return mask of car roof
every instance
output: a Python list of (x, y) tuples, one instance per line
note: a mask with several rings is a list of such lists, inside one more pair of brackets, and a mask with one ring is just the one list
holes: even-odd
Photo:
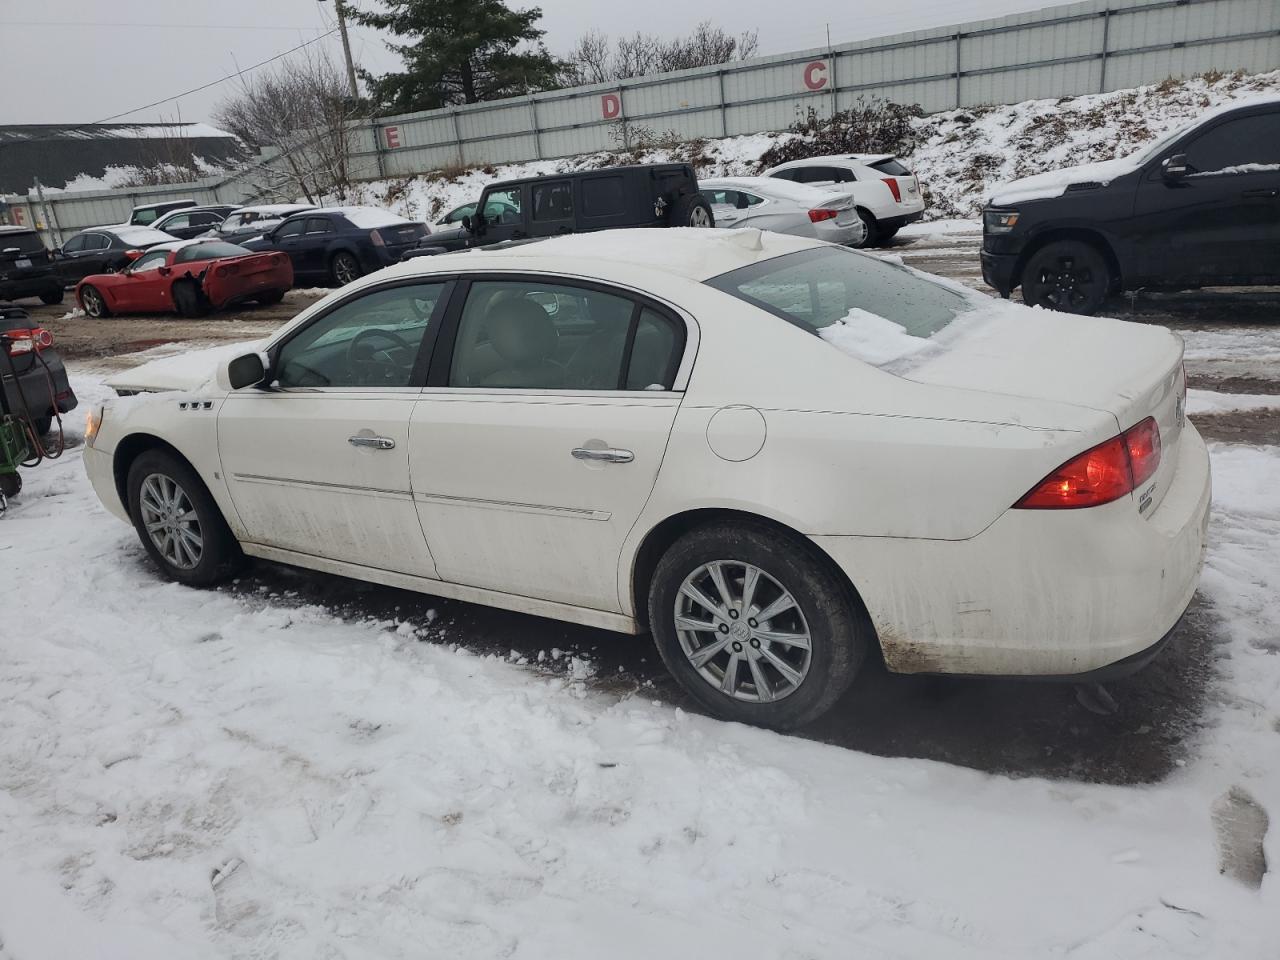
[(674, 276), (700, 282), (744, 266), (792, 252), (826, 245), (816, 240), (748, 228), (729, 231), (703, 228), (637, 228), (564, 235), (501, 249), (482, 248), (430, 257), (415, 258), (380, 271), (379, 276), (395, 275), (406, 276), (456, 272), (529, 270), (569, 274), (623, 282), (638, 281), (637, 272)]
[(192, 207), (183, 207), (168, 211), (162, 215), (162, 219), (178, 215), (186, 215), (196, 212), (215, 211), (227, 208), (232, 205), (217, 204), (212, 205), (200, 205)]
[(838, 155), (827, 155), (800, 159), (786, 162), (770, 168), (774, 170), (817, 165), (844, 165), (853, 164), (868, 165), (895, 158), (895, 154), (842, 154)]
[(682, 163), (659, 163), (657, 164), (636, 164), (620, 165), (573, 171), (550, 173), (514, 179), (496, 181), (486, 184), (483, 189), (502, 188), (556, 179), (569, 179), (621, 172), (638, 171), (669, 171), (674, 170), (685, 171), (690, 165)]
[(769, 177), (724, 177), (718, 178), (699, 179), (699, 189), (726, 189), (762, 193), (801, 203), (811, 202), (840, 193), (839, 185), (823, 186), (796, 183), (784, 179)]
[(276, 213), (286, 216), (318, 209), (312, 205), (304, 204), (262, 204), (258, 205), (249, 205), (238, 207), (232, 213)]

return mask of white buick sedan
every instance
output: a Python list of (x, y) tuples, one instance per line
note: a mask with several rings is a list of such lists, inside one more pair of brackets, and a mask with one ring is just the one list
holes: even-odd
[(1189, 604), (1199, 578), (1211, 484), (1205, 445), (1185, 416), (1181, 342), (1164, 328), (1047, 313), (989, 299), (864, 254), (810, 240), (756, 231), (640, 230), (578, 235), (512, 247), (416, 259), (363, 278), (311, 306), (258, 349), (224, 361), (203, 387), (120, 399), (92, 411), (85, 465), (102, 502), (133, 526), (160, 571), (181, 583), (203, 586), (233, 575), (248, 556), (629, 633), (652, 632), (665, 663), (690, 696), (717, 716), (784, 729), (808, 722), (833, 705), (871, 653), (897, 672), (1074, 677), (1113, 674), (1141, 666), (1159, 650)]

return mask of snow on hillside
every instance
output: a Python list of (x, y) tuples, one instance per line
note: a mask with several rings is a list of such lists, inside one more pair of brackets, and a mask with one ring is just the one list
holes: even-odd
[[(915, 121), (918, 144), (905, 158), (927, 189), (928, 219), (976, 216), (986, 190), (997, 183), (1069, 165), (1104, 160), (1124, 155), (1163, 134), (1194, 119), (1206, 110), (1234, 100), (1280, 92), (1280, 71), (1256, 75), (1209, 75), (1096, 95), (1027, 101), (1012, 105), (973, 107), (930, 115)], [(751, 175), (759, 172), (759, 157), (780, 138), (796, 136), (789, 133), (763, 133), (654, 148), (620, 155), (602, 152), (561, 159), (495, 166), (364, 183), (355, 190), (358, 202), (383, 204), (410, 218), (433, 222), (454, 207), (476, 199), (488, 182), (606, 166), (618, 162), (692, 161), (706, 177)]]

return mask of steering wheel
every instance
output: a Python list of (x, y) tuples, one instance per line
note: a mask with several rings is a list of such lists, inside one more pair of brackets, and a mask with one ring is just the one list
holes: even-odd
[[(347, 368), (354, 374), (369, 366), (380, 366), (398, 370), (398, 365), (387, 354), (386, 349), (377, 349), (367, 342), (378, 337), (391, 343), (394, 347), (402, 349), (412, 357), (415, 349), (402, 337), (391, 331), (378, 328), (365, 328), (355, 335), (348, 344), (345, 357)], [(384, 354), (384, 359), (374, 359), (379, 354)]]

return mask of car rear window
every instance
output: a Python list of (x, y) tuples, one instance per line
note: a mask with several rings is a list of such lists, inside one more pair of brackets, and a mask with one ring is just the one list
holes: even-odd
[(4, 256), (6, 251), (15, 249), (22, 254), (40, 253), (44, 251), (43, 243), (38, 233), (34, 232), (7, 234), (0, 235), (0, 256)]
[(822, 247), (783, 255), (711, 278), (707, 284), (820, 336), (852, 355), (880, 367), (918, 351), (972, 305), (963, 295), (894, 264), (838, 247)]
[(252, 252), (236, 244), (220, 241), (207, 242), (194, 244), (181, 248), (175, 258), (176, 262), (188, 262), (221, 258), (239, 257), (248, 255)]
[(882, 160), (870, 163), (869, 166), (884, 174), (891, 176), (910, 176), (912, 172), (895, 158), (887, 158)]

